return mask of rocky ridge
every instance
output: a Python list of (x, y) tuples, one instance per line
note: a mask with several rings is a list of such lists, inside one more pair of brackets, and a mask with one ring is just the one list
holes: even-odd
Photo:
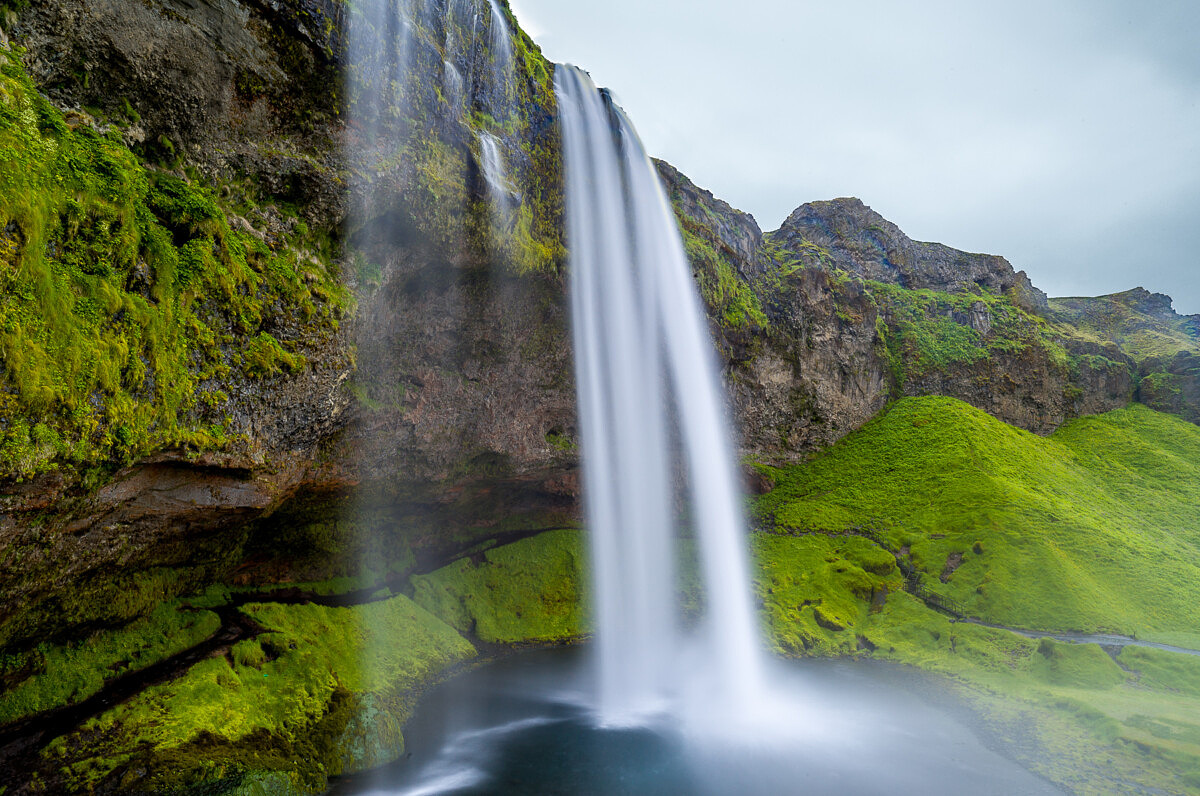
[(833, 442), (868, 419), (894, 397), (941, 394), (959, 398), (1013, 424), (1045, 435), (1072, 417), (1106, 411), (1129, 403), (1137, 387), (1135, 363), (1114, 344), (1107, 346), (1048, 326), (1048, 299), (1003, 258), (961, 252), (942, 245), (914, 242), (855, 198), (801, 206), (778, 231), (763, 234), (753, 218), (712, 197), (666, 163), (659, 168), (672, 196), (711, 315), (720, 320), (727, 291), (704, 288), (720, 281), (708, 272), (736, 273), (764, 316), (757, 326), (714, 323), (714, 331), (729, 363), (729, 383), (748, 454), (781, 460)]
[(968, 253), (940, 244), (913, 241), (896, 226), (856, 198), (850, 197), (804, 204), (795, 210), (772, 236), (783, 247), (796, 249), (807, 243), (825, 249), (833, 266), (868, 280), (896, 284), (908, 289), (928, 289), (953, 293), (983, 288), (999, 295), (1015, 289), (1025, 310), (1042, 310), (1048, 305), (1045, 294), (1033, 286), (1025, 272), (1016, 272), (1005, 258), (993, 255)]

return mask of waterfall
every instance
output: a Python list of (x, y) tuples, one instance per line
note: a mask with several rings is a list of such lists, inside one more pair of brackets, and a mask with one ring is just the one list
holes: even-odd
[(413, 36), (413, 11), (410, 0), (378, 0), (350, 6), (349, 43), (349, 61), (352, 73), (352, 112), (371, 146), (381, 143), (388, 144), (395, 139), (394, 124), (387, 116), (388, 108), (401, 108), (405, 106)]
[(507, 195), (511, 190), (507, 182), (504, 164), (499, 142), (495, 137), (485, 132), (479, 134), (483, 175), (494, 202), (502, 204), (506, 201)]
[(496, 0), (488, 0), (490, 9), (490, 42), (491, 54), (496, 66), (497, 71), (506, 78), (511, 71), (513, 62), (513, 54), (510, 31), (505, 17)]
[[(564, 141), (568, 246), (571, 252), (571, 300), (583, 461), (584, 502), (592, 541), (597, 645), (599, 649), (599, 711), (605, 724), (632, 724), (668, 708), (686, 679), (716, 706), (736, 710), (758, 694), (761, 667), (758, 637), (749, 586), (745, 530), (714, 351), (674, 217), (655, 171), (627, 117), (578, 68), (560, 65), (555, 74)], [(673, 465), (669, 443), (669, 417), (675, 420), (689, 485), (689, 515), (696, 534), (708, 611), (693, 643), (700, 649), (685, 662), (675, 594), (676, 529), (672, 520)]]
[(491, 57), (489, 94), (490, 102), (489, 109), (494, 118), (501, 121), (509, 118), (515, 109), (514, 60), (510, 31), (504, 14), (496, 0), (488, 0), (490, 11), (489, 38), (489, 49)]

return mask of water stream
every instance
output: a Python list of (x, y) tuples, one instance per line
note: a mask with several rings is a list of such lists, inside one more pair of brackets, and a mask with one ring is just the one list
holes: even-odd
[[(593, 553), (596, 639), (600, 661), (599, 712), (606, 724), (633, 724), (680, 701), (694, 703), (682, 690), (698, 689), (709, 706), (734, 712), (757, 702), (760, 685), (759, 639), (750, 597), (745, 530), (713, 345), (677, 227), (657, 174), (626, 115), (578, 69), (562, 65), (556, 73), (566, 169), (568, 240), (571, 256), (571, 300), (583, 466), (583, 494)], [(690, 488), (688, 512), (698, 544), (708, 610), (702, 630), (684, 643), (678, 627), (674, 571), (676, 529), (671, 502), (677, 466), (682, 465)], [(672, 459), (671, 422), (676, 424), (682, 463)]]

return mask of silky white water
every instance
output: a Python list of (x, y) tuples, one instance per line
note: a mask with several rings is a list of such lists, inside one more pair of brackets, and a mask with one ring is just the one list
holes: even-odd
[[(693, 705), (701, 692), (706, 706), (727, 713), (758, 702), (761, 682), (759, 639), (750, 595), (745, 530), (713, 346), (675, 220), (655, 170), (625, 114), (578, 69), (561, 65), (555, 73), (564, 147), (568, 244), (571, 255), (571, 296), (586, 516), (592, 542), (596, 637), (599, 659), (599, 711), (604, 724), (633, 725), (661, 711), (681, 713), (680, 702)], [(678, 534), (671, 503), (678, 464), (686, 472), (690, 499), (687, 515), (696, 537), (708, 608), (701, 628), (686, 640), (679, 629), (674, 567)], [(682, 463), (671, 458), (669, 420), (676, 423)]]
[(503, 156), (500, 149), (500, 141), (490, 134), (485, 132), (479, 135), (482, 169), (485, 182), (494, 202), (504, 202), (511, 189), (507, 180)]

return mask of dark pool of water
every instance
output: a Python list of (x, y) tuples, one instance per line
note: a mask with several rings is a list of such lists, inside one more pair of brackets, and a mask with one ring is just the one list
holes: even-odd
[(776, 796), (794, 794), (926, 796), (933, 794), (1056, 794), (1060, 791), (989, 747), (972, 726), (969, 710), (937, 690), (937, 680), (898, 667), (860, 662), (800, 662), (782, 666), (773, 678), (773, 714), (744, 731), (709, 733), (711, 728), (665, 719), (645, 728), (599, 728), (589, 706), (586, 650), (527, 652), (456, 678), (429, 693), (406, 731), (410, 755), (395, 765), (338, 783), (335, 794), (456, 794), (578, 794), (582, 796), (651, 795)]

